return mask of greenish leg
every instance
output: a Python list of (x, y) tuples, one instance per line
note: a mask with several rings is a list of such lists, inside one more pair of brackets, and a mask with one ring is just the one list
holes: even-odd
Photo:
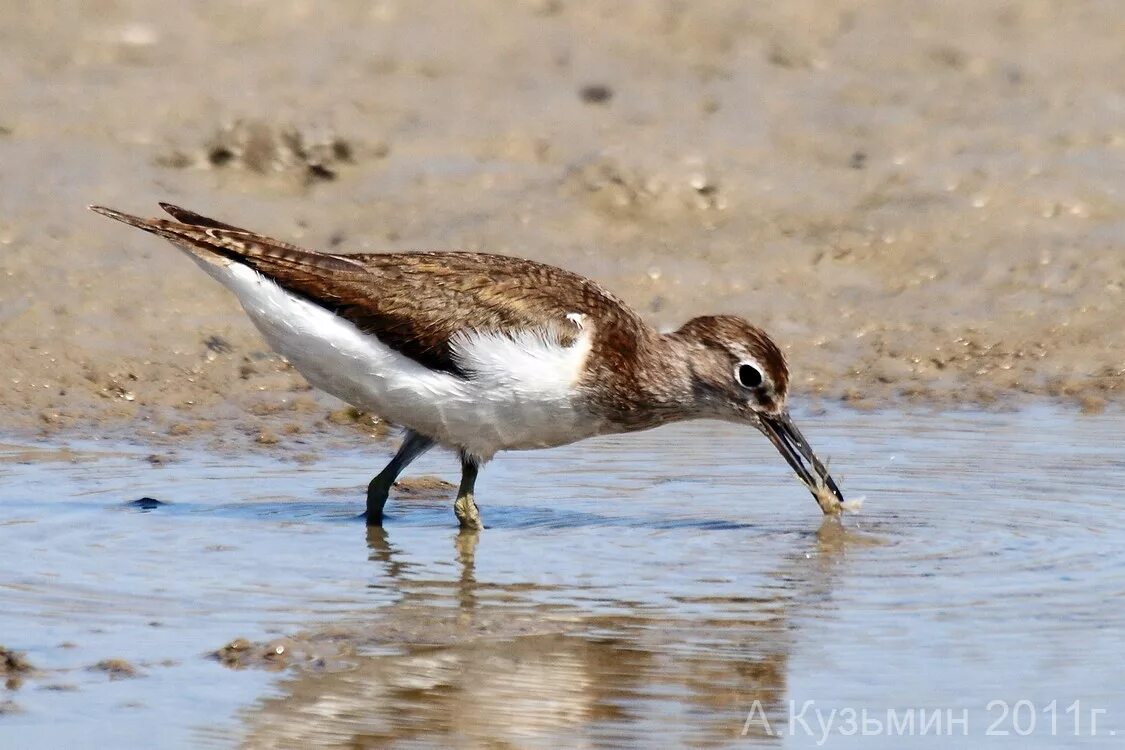
[(365, 516), (367, 526), (382, 526), (383, 510), (388, 498), (389, 491), (400, 474), (410, 463), (434, 445), (434, 441), (413, 431), (408, 430), (398, 451), (385, 468), (369, 483)]
[(483, 529), (478, 508), (475, 503), (473, 495), (475, 484), (479, 469), (478, 462), (462, 452), (461, 458), (462, 468), (462, 475), (454, 508), (455, 514), (458, 519), (462, 529), (473, 530)]

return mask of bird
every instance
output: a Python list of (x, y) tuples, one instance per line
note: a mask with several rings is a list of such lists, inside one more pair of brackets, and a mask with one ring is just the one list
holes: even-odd
[(168, 240), (234, 294), (265, 340), (315, 387), (404, 429), (403, 441), (392, 459), (367, 485), (365, 517), (368, 525), (381, 526), (391, 487), (408, 465), (436, 444), (458, 453), (462, 471), (453, 510), (463, 530), (484, 528), (474, 494), (479, 469), (501, 451), (549, 448), (600, 435), (634, 432), (684, 420), (711, 419), (750, 425), (767, 437), (826, 513), (844, 506), (842, 492), (788, 414), (790, 372), (782, 349), (760, 328), (739, 317), (724, 314), (694, 317), (671, 332), (659, 332), (623, 301), (591, 279), (557, 267), (512, 256), (478, 252), (426, 251), (353, 254), (312, 251), (210, 218), (168, 203), (158, 204), (171, 218), (144, 218), (96, 205), (90, 210)]

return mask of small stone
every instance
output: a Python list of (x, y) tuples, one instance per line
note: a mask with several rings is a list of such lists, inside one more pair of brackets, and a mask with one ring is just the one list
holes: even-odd
[(416, 495), (432, 493), (445, 493), (454, 489), (455, 485), (438, 477), (430, 475), (402, 478), (395, 482), (393, 487), (397, 492), (407, 495)]
[(20, 674), (27, 674), (35, 670), (34, 668), (26, 658), (22, 652), (14, 651), (0, 645), (0, 676), (6, 676)]
[(602, 84), (588, 84), (579, 89), (579, 96), (582, 101), (588, 104), (606, 104), (611, 100), (614, 94), (613, 90), (608, 85)]
[(232, 345), (225, 339), (217, 335), (212, 335), (205, 338), (203, 342), (207, 349), (218, 354), (224, 354), (231, 353), (234, 349)]
[(332, 423), (342, 425), (354, 424), (363, 417), (363, 412), (353, 407), (346, 407), (330, 411), (326, 419)]
[(248, 639), (242, 638), (236, 638), (224, 646), (212, 653), (211, 656), (224, 665), (230, 667), (235, 668), (244, 666), (243, 661), (249, 653), (252, 647), (252, 643)]
[(154, 498), (146, 496), (132, 501), (124, 503), (127, 507), (147, 512), (169, 504)]
[(106, 673), (111, 680), (129, 679), (138, 677), (142, 674), (138, 668), (125, 660), (116, 658), (114, 659), (104, 659), (89, 667), (89, 671), (98, 671)]
[(280, 438), (271, 431), (264, 429), (259, 432), (259, 433), (255, 439), (257, 443), (264, 445), (275, 445), (280, 442)]

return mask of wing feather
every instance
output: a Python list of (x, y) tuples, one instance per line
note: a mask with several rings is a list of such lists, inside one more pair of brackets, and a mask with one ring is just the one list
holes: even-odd
[(458, 356), (458, 345), (466, 335), (550, 332), (560, 346), (571, 346), (581, 330), (567, 319), (575, 313), (598, 320), (594, 333), (616, 358), (628, 354), (620, 349), (636, 338), (626, 333), (647, 328), (637, 315), (620, 300), (589, 279), (552, 266), (507, 256), (461, 252), (413, 252), (351, 255), (316, 252), (270, 238), (167, 204), (160, 205), (178, 221), (140, 218), (101, 207), (91, 207), (94, 211), (161, 236), (197, 255), (206, 253), (247, 265), (292, 292), (343, 317), (392, 348), (430, 368), (469, 377)]

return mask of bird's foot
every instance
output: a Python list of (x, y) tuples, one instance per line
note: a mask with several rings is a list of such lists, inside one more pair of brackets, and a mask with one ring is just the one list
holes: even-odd
[(472, 494), (465, 494), (457, 497), (454, 506), (454, 511), (462, 529), (469, 530), (481, 530), (483, 527), (478, 509)]

